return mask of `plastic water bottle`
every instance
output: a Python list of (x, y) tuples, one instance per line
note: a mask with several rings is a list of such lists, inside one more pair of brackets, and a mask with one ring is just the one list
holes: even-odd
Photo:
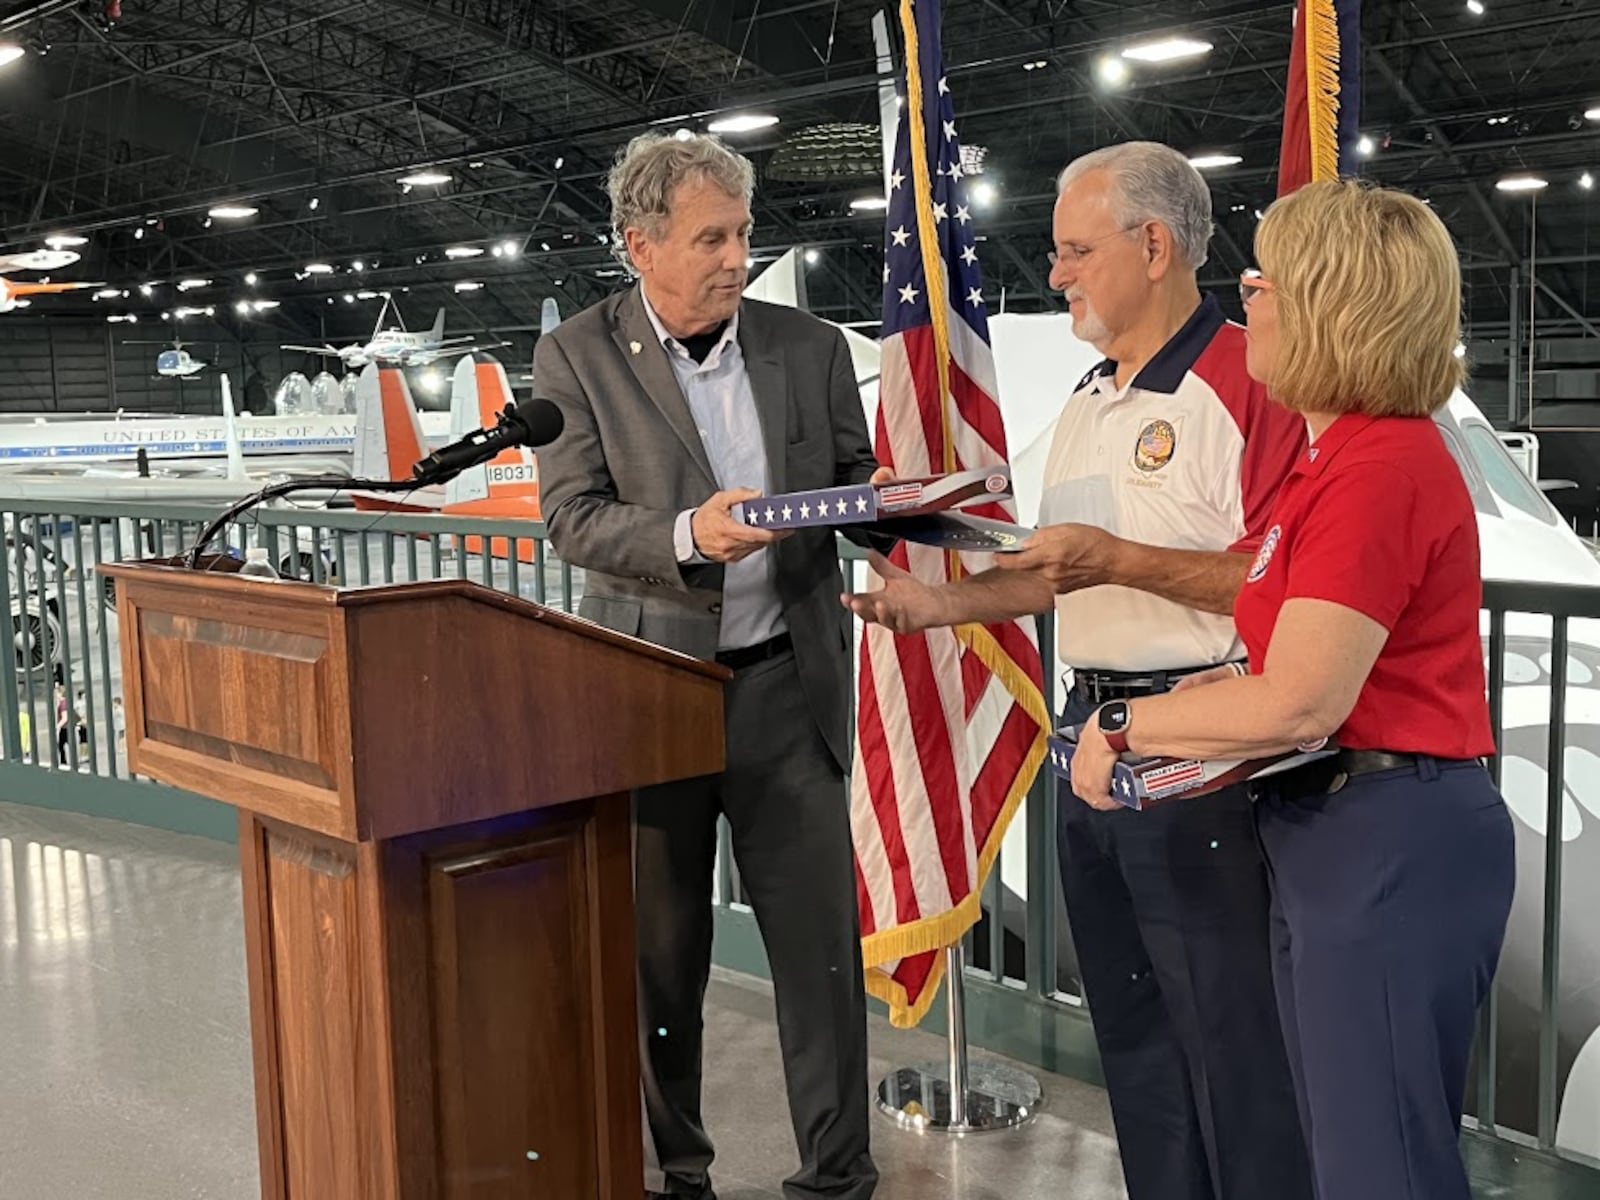
[(245, 562), (238, 573), (242, 575), (270, 579), (279, 579), (280, 575), (270, 562), (267, 549), (263, 547), (247, 548)]

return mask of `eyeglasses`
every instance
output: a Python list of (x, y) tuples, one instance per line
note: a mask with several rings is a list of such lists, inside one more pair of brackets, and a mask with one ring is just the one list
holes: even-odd
[(1051, 250), (1047, 255), (1047, 260), (1052, 268), (1063, 261), (1075, 267), (1089, 255), (1096, 246), (1119, 235), (1125, 234), (1141, 227), (1142, 222), (1121, 228), (1089, 242), (1072, 244), (1064, 251)]
[(1242, 304), (1248, 306), (1259, 293), (1275, 290), (1275, 284), (1261, 276), (1259, 272), (1248, 271), (1241, 275), (1239, 283), (1239, 292)]

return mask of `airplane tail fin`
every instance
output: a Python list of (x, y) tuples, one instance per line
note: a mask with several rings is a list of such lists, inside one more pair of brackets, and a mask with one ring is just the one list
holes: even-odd
[(444, 332), (446, 311), (444, 307), (439, 307), (434, 322), (429, 334), (432, 341), (437, 342), (443, 340)]
[(554, 297), (547, 297), (542, 301), (541, 312), (541, 336), (550, 333), (560, 325), (561, 317), (558, 302)]
[(352, 472), (356, 478), (395, 480), (410, 477), (413, 466), (426, 455), (420, 420), (402, 370), (371, 363), (360, 372), (356, 388), (356, 421), (355, 448)]
[[(519, 515), (538, 516), (538, 474), (533, 450), (516, 446), (501, 452), (491, 462), (468, 470), (447, 485), (446, 511), (477, 511), (499, 515)], [(452, 382), (451, 435), (457, 439), (479, 428), (494, 426), (503, 410), (512, 402), (511, 386), (503, 365), (493, 355), (480, 351), (462, 357), (456, 367)]]
[(225, 444), (227, 459), (227, 479), (232, 480), (245, 480), (247, 476), (244, 466), (242, 450), (228, 376), (224, 373), (219, 376), (220, 381), (222, 410), (225, 430)]

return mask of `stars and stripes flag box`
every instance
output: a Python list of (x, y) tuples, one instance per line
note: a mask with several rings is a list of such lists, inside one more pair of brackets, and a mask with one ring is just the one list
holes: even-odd
[(950, 474), (780, 494), (733, 506), (731, 516), (749, 525), (766, 529), (781, 530), (820, 526), (863, 526), (890, 518), (918, 517), (950, 510), (969, 503), (983, 503), (1011, 497), (1012, 484), (1008, 466), (957, 471)]
[[(1113, 766), (1111, 790), (1112, 798), (1130, 809), (1140, 810), (1165, 801), (1202, 795), (1236, 784), (1261, 779), (1337, 754), (1338, 746), (1326, 738), (1320, 742), (1278, 754), (1244, 759), (1199, 759), (1172, 757), (1140, 757), (1124, 754)], [(1082, 726), (1061, 727), (1048, 740), (1048, 754), (1052, 772), (1070, 786), (1072, 763)]]

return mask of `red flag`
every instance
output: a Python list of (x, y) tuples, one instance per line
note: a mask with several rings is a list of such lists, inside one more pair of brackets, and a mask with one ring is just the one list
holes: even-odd
[(1360, 65), (1360, 0), (1297, 0), (1280, 155), (1278, 195), (1285, 195), (1308, 182), (1333, 179), (1353, 171), (1353, 149), (1359, 134)]

